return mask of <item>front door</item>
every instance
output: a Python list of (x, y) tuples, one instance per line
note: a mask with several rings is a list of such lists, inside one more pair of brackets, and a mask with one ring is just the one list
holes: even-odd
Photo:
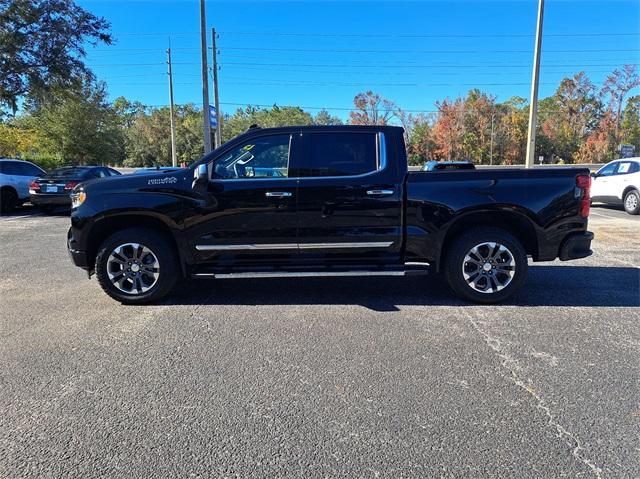
[(303, 134), (303, 153), (297, 159), (294, 170), (299, 179), (298, 190), (298, 238), (300, 253), (300, 260), (306, 263), (355, 264), (367, 265), (376, 264), (384, 265), (399, 262), (402, 245), (402, 183), (398, 183), (397, 161), (387, 162), (387, 151), (384, 134), (371, 130), (360, 131), (350, 130), (312, 131)]
[(210, 178), (205, 195), (207, 204), (200, 208), (198, 214), (190, 218), (190, 224), (186, 225), (196, 261), (210, 263), (220, 266), (265, 262), (272, 264), (288, 261), (297, 254), (297, 224), (296, 203), (297, 179), (289, 177), (289, 162), (297, 148), (296, 134), (268, 134), (255, 137), (227, 149), (208, 164)]
[(592, 182), (591, 191), (591, 198), (595, 200), (610, 201), (616, 196), (615, 191), (615, 184), (614, 177), (619, 163), (615, 162), (605, 166), (598, 171)]

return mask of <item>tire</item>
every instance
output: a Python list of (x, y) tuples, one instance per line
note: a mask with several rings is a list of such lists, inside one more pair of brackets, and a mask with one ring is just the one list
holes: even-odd
[(129, 228), (115, 233), (106, 239), (101, 245), (96, 256), (95, 269), (98, 281), (104, 292), (114, 299), (124, 304), (146, 304), (156, 302), (168, 294), (174, 286), (179, 275), (179, 267), (176, 257), (176, 252), (168, 240), (163, 234), (153, 230), (141, 228)]
[(18, 203), (18, 196), (16, 191), (10, 187), (2, 189), (0, 196), (0, 211), (3, 213), (9, 213), (13, 211), (16, 207)]
[(637, 190), (630, 190), (625, 196), (623, 201), (625, 210), (628, 214), (635, 215), (640, 214), (640, 192)]
[(449, 249), (445, 259), (444, 272), (448, 283), (458, 297), (468, 301), (484, 304), (493, 304), (503, 301), (516, 292), (521, 288), (527, 276), (528, 264), (526, 253), (520, 242), (506, 231), (496, 228), (478, 228), (469, 231), (456, 238)]

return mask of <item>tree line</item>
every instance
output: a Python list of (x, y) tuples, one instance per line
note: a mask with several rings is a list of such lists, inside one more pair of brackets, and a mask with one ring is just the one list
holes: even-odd
[[(133, 166), (167, 165), (171, 163), (169, 107), (150, 107), (122, 97), (109, 101), (106, 83), (98, 81), (83, 61), (86, 45), (110, 44), (109, 24), (68, 0), (0, 0), (0, 156), (29, 159), (49, 168), (63, 164), (103, 164)], [(428, 160), (449, 160), (468, 159), (480, 164), (522, 164), (525, 156), (529, 106), (526, 99), (517, 96), (500, 103), (492, 94), (473, 88), (465, 96), (437, 101), (433, 112), (421, 113), (406, 111), (390, 99), (371, 91), (358, 92), (346, 121), (351, 124), (400, 125), (405, 128), (408, 158), (413, 165)], [(535, 154), (547, 163), (602, 163), (617, 157), (619, 144), (632, 144), (640, 153), (640, 95), (630, 96), (640, 84), (637, 65), (624, 65), (607, 76), (601, 88), (597, 88), (584, 72), (562, 79), (553, 95), (540, 100)], [(299, 107), (275, 105), (269, 108), (250, 106), (222, 114), (221, 122), (223, 142), (237, 135), (254, 123), (262, 126), (342, 124), (343, 120), (323, 110), (313, 114)], [(195, 104), (179, 105), (175, 111), (178, 162), (188, 163), (200, 157), (204, 151), (202, 113)]]

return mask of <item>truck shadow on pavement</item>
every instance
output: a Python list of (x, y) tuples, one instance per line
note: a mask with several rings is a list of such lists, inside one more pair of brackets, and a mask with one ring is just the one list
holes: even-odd
[[(461, 306), (484, 307), (462, 301), (456, 298), (439, 275), (418, 275), (406, 277), (290, 278), (216, 280), (190, 280), (176, 286), (176, 290), (164, 304), (249, 305), (359, 305), (375, 311), (398, 311), (401, 305), (422, 306)], [(577, 306), (600, 307), (640, 307), (640, 269), (629, 267), (559, 266), (531, 266), (525, 287), (517, 294), (503, 304), (507, 306)]]

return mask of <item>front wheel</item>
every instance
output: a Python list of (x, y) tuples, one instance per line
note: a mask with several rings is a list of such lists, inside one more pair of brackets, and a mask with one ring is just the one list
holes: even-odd
[(636, 190), (632, 190), (627, 193), (624, 198), (624, 206), (625, 210), (628, 214), (635, 215), (640, 214), (640, 193)]
[(169, 293), (175, 284), (179, 270), (174, 250), (171, 244), (161, 233), (151, 230), (139, 228), (130, 228), (113, 234), (103, 242), (97, 254), (95, 268), (98, 281), (103, 290), (111, 297), (125, 304), (144, 304), (157, 301)]
[(458, 296), (465, 300), (487, 304), (497, 303), (503, 301), (521, 288), (527, 276), (528, 264), (525, 251), (520, 242), (507, 232), (496, 228), (478, 228), (463, 234), (454, 240), (445, 259), (444, 269), (445, 275), (450, 286)]

